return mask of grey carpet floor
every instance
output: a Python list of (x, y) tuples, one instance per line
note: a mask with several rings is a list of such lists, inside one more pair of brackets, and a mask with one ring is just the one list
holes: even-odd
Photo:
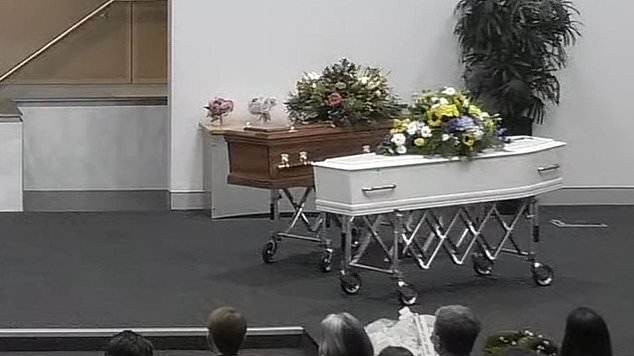
[[(269, 222), (264, 219), (236, 219), (212, 221), (202, 212), (167, 212), (159, 213), (39, 214), (0, 214), (0, 327), (135, 327), (203, 326), (209, 310), (221, 305), (232, 305), (244, 311), (251, 326), (280, 326), (303, 325), (312, 333), (317, 332), (319, 321), (328, 313), (349, 311), (366, 323), (382, 317), (395, 318), (400, 307), (394, 293), (394, 283), (388, 276), (363, 272), (363, 289), (358, 296), (346, 296), (340, 290), (336, 273), (322, 274), (317, 267), (319, 252), (314, 245), (284, 240), (276, 264), (266, 265), (261, 262), (260, 249), (268, 234)], [(405, 266), (407, 280), (417, 287), (420, 295), (416, 311), (430, 313), (443, 304), (462, 304), (470, 306), (482, 320), (485, 334), (498, 330), (528, 327), (560, 340), (567, 313), (576, 306), (585, 305), (596, 309), (605, 317), (610, 327), (616, 355), (634, 355), (634, 334), (631, 324), (634, 314), (633, 252), (634, 207), (560, 207), (542, 209), (543, 241), (540, 246), (540, 259), (556, 267), (556, 279), (552, 286), (545, 288), (534, 287), (526, 261), (507, 257), (498, 263), (491, 278), (475, 277), (470, 267), (453, 265), (445, 259), (439, 260), (430, 271), (421, 271), (412, 265)], [(606, 229), (558, 229), (547, 222), (553, 217), (568, 221), (604, 222), (610, 226)]]

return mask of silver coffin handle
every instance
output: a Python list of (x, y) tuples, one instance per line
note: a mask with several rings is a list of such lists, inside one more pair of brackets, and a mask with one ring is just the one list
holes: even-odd
[(391, 184), (389, 185), (380, 186), (368, 187), (364, 187), (361, 189), (363, 193), (389, 190), (393, 190), (398, 186), (395, 184)]
[(537, 169), (539, 173), (544, 173), (550, 171), (556, 170), (560, 168), (560, 165), (558, 164), (553, 164), (551, 165), (542, 167), (538, 167)]

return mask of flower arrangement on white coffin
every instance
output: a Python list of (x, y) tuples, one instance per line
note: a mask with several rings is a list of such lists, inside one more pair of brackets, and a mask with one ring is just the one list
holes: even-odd
[(504, 130), (499, 128), (500, 118), (496, 115), (489, 115), (470, 99), (468, 95), (451, 87), (446, 87), (439, 90), (425, 90), (421, 94), (417, 94), (413, 105), (409, 106), (408, 112), (399, 119), (394, 119), (394, 126), (385, 142), (378, 149), (379, 153), (390, 155), (412, 154), (452, 156), (471, 156), (488, 149), (504, 146)]
[(248, 105), (248, 109), (250, 113), (257, 116), (258, 120), (260, 120), (264, 123), (267, 123), (271, 121), (271, 116), (270, 112), (273, 107), (277, 105), (277, 101), (275, 97), (267, 97), (259, 96), (261, 97), (256, 97), (251, 100)]
[(205, 109), (207, 109), (207, 117), (211, 119), (207, 124), (212, 124), (217, 121), (221, 126), (223, 123), (223, 118), (225, 117), (234, 110), (234, 104), (232, 100), (220, 97), (216, 97), (211, 99)]

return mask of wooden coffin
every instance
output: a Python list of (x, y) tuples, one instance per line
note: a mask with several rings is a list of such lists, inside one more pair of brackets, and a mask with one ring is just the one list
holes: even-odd
[(287, 128), (273, 127), (255, 127), (236, 130), (227, 130), (223, 132), (228, 148), (230, 170), (226, 181), (230, 184), (269, 189), (276, 189), (296, 187), (308, 187), (314, 185), (312, 162), (325, 160), (329, 158), (364, 153), (364, 148), (373, 150), (388, 133), (391, 124), (380, 128), (356, 130), (345, 128), (337, 128), (327, 125), (310, 125), (300, 126), (292, 131)]
[(351, 216), (385, 213), (397, 210), (410, 210), (523, 198), (537, 195), (561, 188), (563, 184), (561, 163), (564, 143), (548, 139), (527, 136), (511, 137), (511, 141), (503, 150), (480, 154), (472, 159), (451, 159), (426, 157), (414, 155), (386, 156), (367, 154), (336, 158), (314, 163), (317, 210)]

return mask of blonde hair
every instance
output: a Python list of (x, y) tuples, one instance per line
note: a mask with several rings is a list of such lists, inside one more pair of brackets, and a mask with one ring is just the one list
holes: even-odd
[(337, 314), (330, 314), (321, 322), (322, 338), (319, 344), (319, 356), (373, 356), (374, 353), (372, 344), (361, 323), (352, 315), (346, 312)]

